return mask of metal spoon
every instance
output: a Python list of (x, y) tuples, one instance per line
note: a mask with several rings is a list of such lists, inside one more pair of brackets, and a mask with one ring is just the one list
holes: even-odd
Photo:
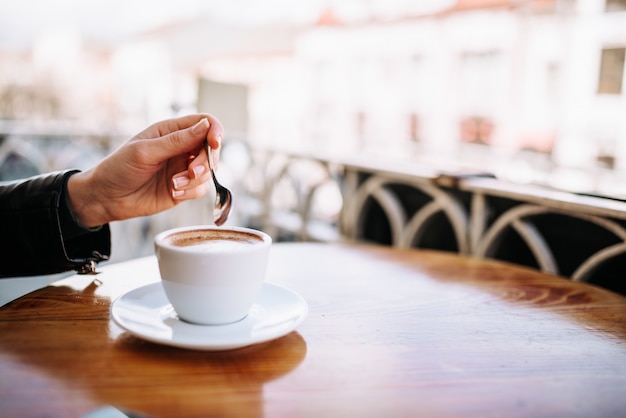
[(206, 140), (205, 145), (209, 163), (209, 166), (215, 187), (216, 193), (216, 198), (214, 212), (214, 221), (217, 226), (223, 225), (226, 221), (230, 212), (232, 203), (232, 195), (231, 191), (219, 183), (215, 175), (214, 165), (211, 150)]

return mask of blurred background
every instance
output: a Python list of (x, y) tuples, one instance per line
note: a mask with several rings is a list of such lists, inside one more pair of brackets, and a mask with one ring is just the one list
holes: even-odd
[[(325, 155), (327, 159), (369, 158), (382, 165), (413, 164), (447, 170), (476, 170), (492, 172), (500, 179), (619, 199), (626, 197), (626, 96), (624, 92), (624, 68), (626, 45), (626, 0), (91, 0), (0, 0), (0, 181), (57, 169), (88, 168), (123, 141), (157, 120), (196, 111), (211, 112), (223, 121), (226, 131), (225, 142), (232, 145), (219, 176), (227, 186), (245, 166), (249, 148)], [(151, 219), (123, 223), (124, 234), (114, 233), (114, 260), (150, 254), (152, 234), (169, 226), (210, 221), (209, 199)], [(149, 244), (139, 248), (128, 234), (136, 234)], [(337, 196), (329, 211), (341, 204)]]

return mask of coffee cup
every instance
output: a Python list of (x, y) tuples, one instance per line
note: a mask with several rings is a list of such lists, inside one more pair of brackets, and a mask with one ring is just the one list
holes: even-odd
[(264, 232), (248, 228), (229, 226), (216, 227), (204, 225), (175, 228), (157, 234), (154, 240), (157, 259), (163, 287), (166, 295), (180, 319), (192, 323), (206, 325), (220, 325), (236, 322), (246, 317), (260, 293), (265, 277), (270, 248), (272, 241), (271, 237)]

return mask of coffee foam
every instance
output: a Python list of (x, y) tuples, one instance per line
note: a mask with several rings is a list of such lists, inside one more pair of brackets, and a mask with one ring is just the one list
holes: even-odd
[(245, 245), (252, 244), (258, 244), (263, 242), (262, 238), (256, 235), (242, 231), (216, 230), (189, 230), (175, 233), (165, 238), (165, 242), (169, 245), (183, 247), (196, 246), (200, 245), (208, 247), (216, 248), (220, 247), (225, 249), (243, 244)]

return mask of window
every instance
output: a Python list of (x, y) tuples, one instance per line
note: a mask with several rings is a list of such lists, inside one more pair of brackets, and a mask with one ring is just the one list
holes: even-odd
[(489, 119), (478, 116), (473, 116), (462, 119), (460, 123), (460, 138), (462, 142), (469, 143), (488, 145), (492, 142), (492, 136), (494, 129), (494, 125)]
[(598, 88), (598, 94), (622, 94), (622, 84), (624, 72), (624, 65), (626, 52), (626, 48), (621, 48), (610, 48), (602, 50), (600, 69), (600, 74)]

